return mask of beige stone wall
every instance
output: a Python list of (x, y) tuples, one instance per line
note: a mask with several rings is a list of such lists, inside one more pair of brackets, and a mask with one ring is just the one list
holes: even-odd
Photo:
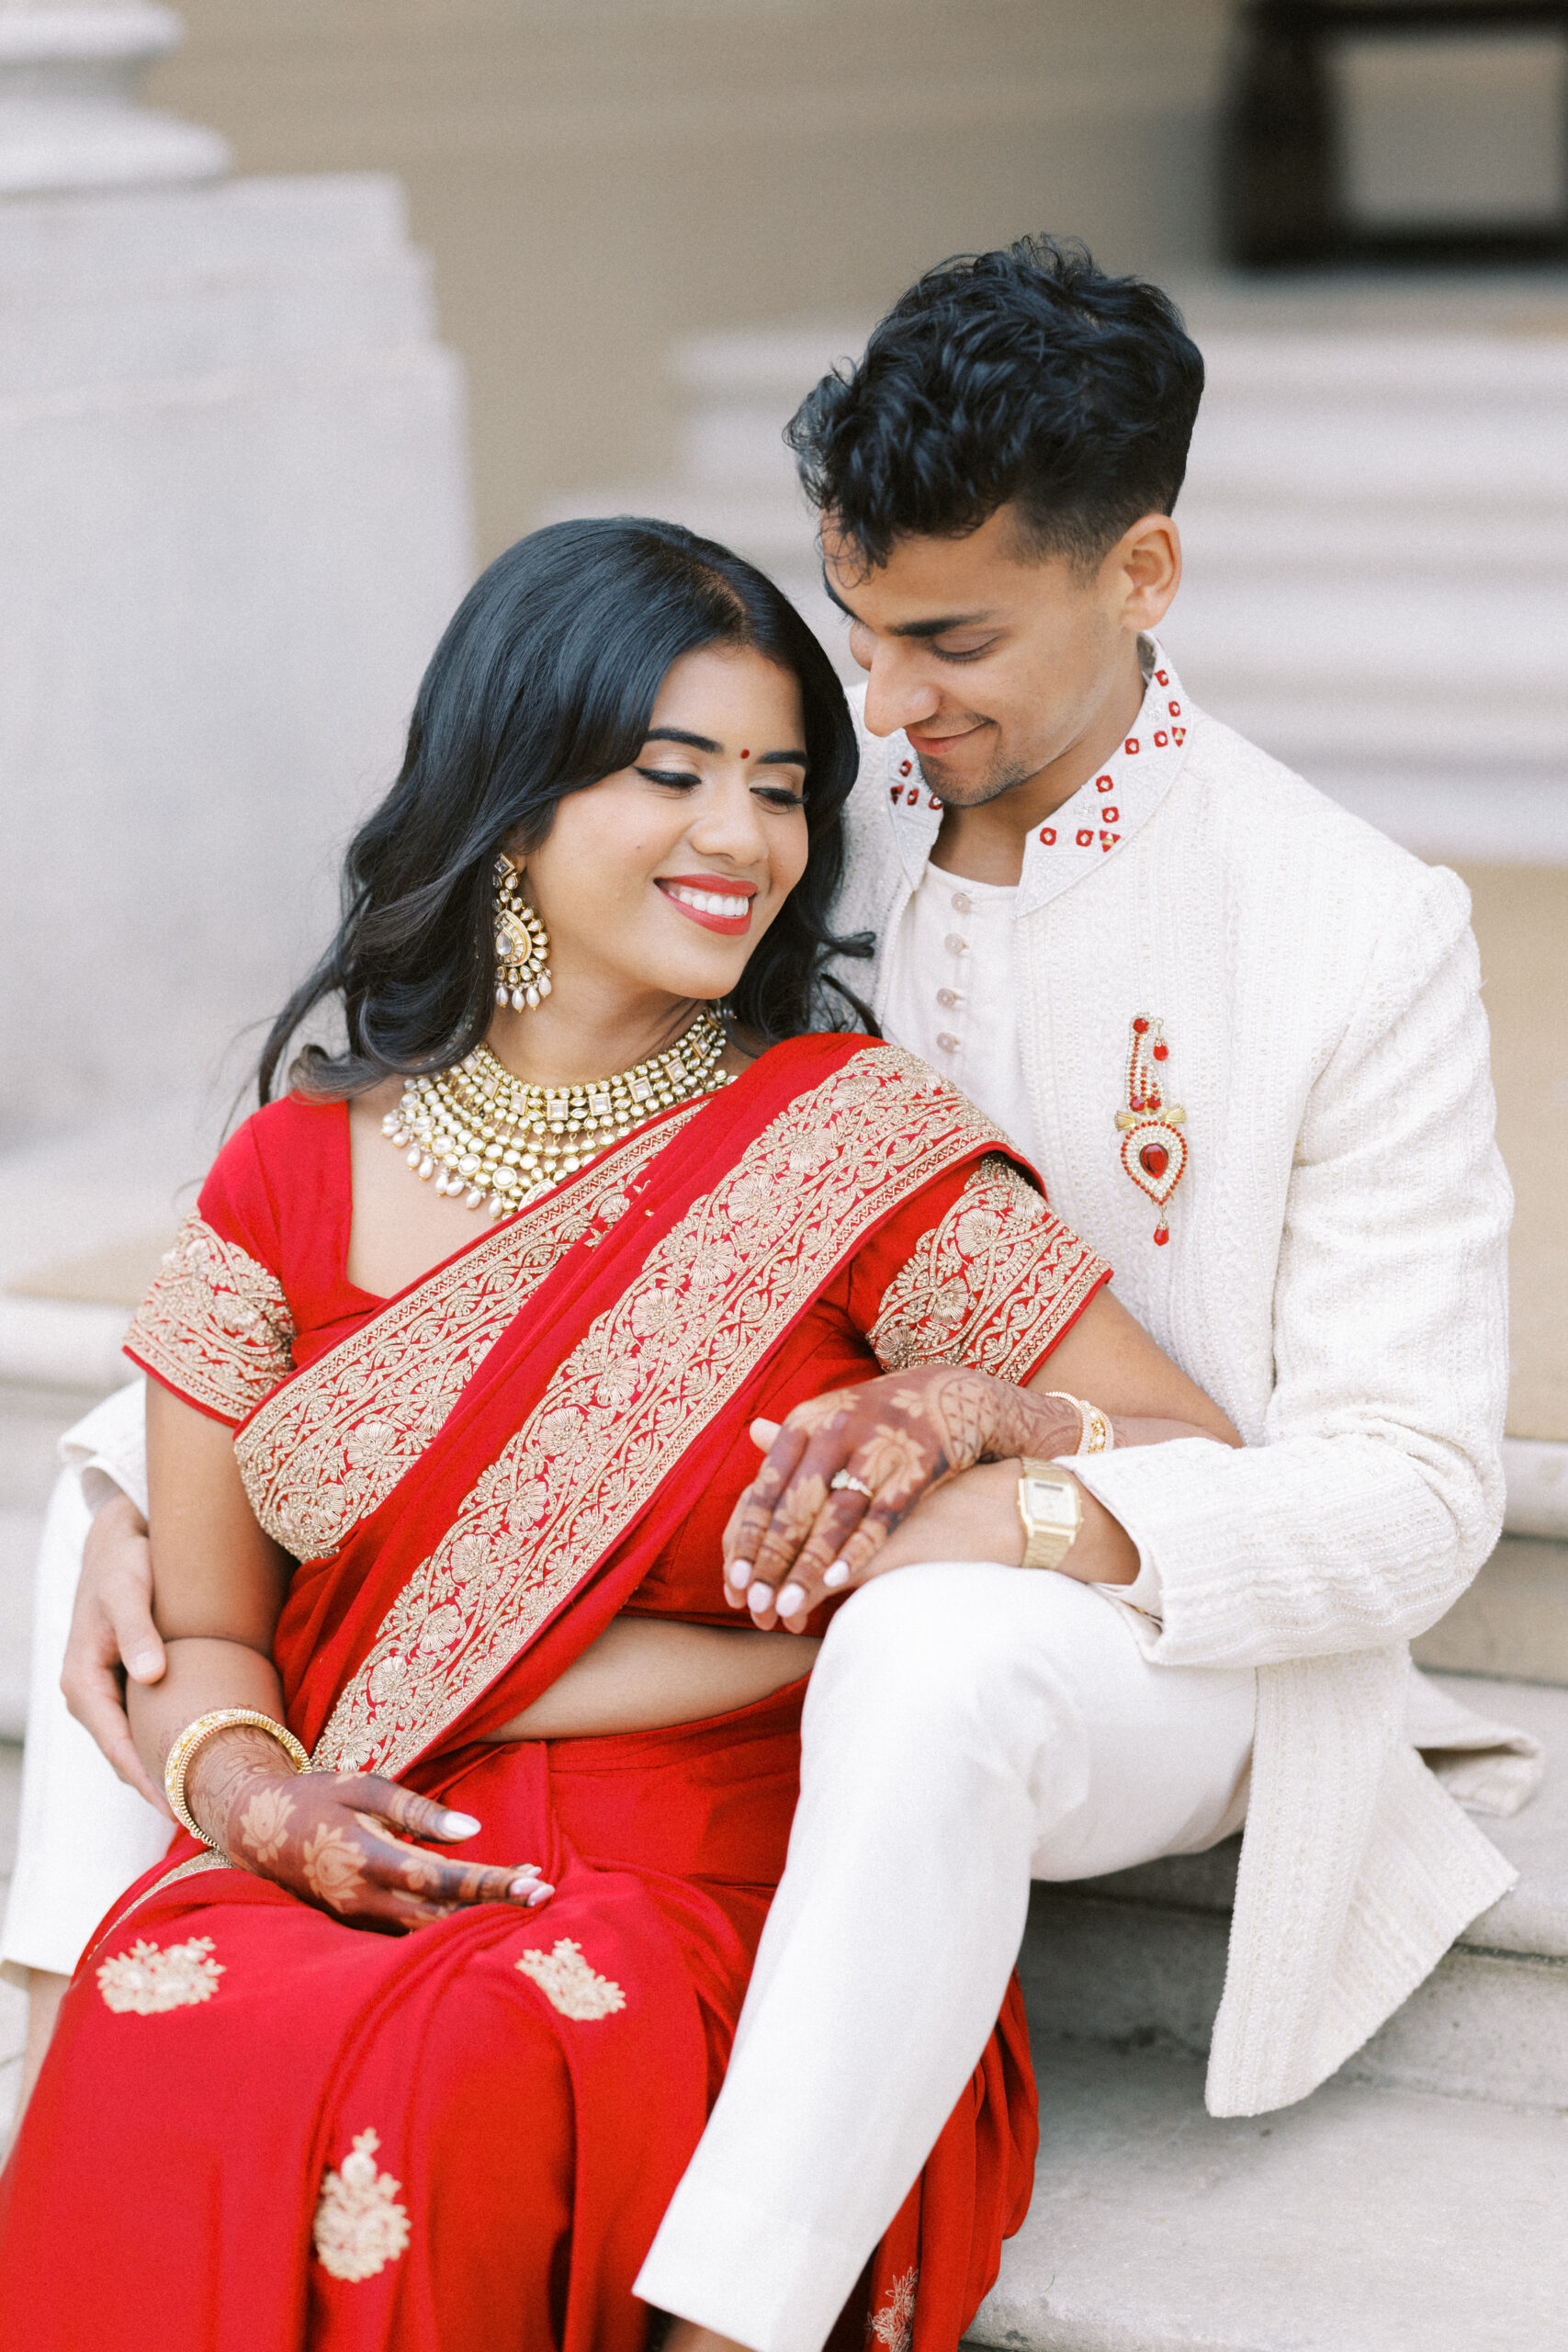
[(1516, 1216), (1511, 1246), (1513, 1372), (1508, 1427), (1515, 1437), (1568, 1441), (1568, 1346), (1563, 1340), (1568, 1296), (1568, 1227), (1562, 1172), (1568, 1164), (1568, 1077), (1559, 1042), (1568, 1031), (1568, 869), (1547, 866), (1466, 866), (1462, 876), (1471, 890), (1492, 1035), (1499, 1141), (1516, 1189)]
[(1037, 228), (1080, 233), (1114, 266), (1188, 270), (1212, 256), (1211, 126), (1230, 9), (1220, 0), (180, 0), (189, 38), (148, 86), (152, 100), (221, 130), (243, 172), (389, 168), (409, 189), (415, 238), (434, 255), (443, 328), (470, 368), (481, 552), (490, 555), (530, 526), (548, 495), (608, 480), (657, 479), (669, 469), (675, 409), (660, 372), (672, 340), (695, 330), (805, 316), (873, 316), (923, 265)]

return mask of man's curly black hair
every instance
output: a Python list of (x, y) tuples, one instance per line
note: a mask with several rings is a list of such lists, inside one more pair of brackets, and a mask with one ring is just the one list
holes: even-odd
[(808, 394), (784, 433), (809, 496), (870, 569), (886, 562), (896, 542), (908, 536), (960, 537), (978, 527), (1004, 504), (1017, 503), (1023, 549), (1037, 557), (1062, 554), (1093, 566), (1141, 514), (1170, 512), (1180, 487), (1203, 383), (1203, 362), (1170, 298), (1136, 277), (1106, 275), (1080, 243), (1039, 235), (991, 253), (952, 258), (923, 275), (879, 322), (859, 364), (841, 363)]

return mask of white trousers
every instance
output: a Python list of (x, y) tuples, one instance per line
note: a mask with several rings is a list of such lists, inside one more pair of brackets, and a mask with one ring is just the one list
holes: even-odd
[(992, 2031), (1023, 1931), (1030, 1879), (1073, 1880), (1212, 1845), (1244, 1819), (1257, 1695), (1253, 1669), (1172, 1668), (1148, 1663), (1122, 1604), (1063, 1577), (983, 1564), (937, 1564), (895, 1571), (856, 1594), (833, 1623), (813, 1674), (805, 1711), (801, 1792), (785, 1874), (766, 1926), (723, 2091), (636, 2285), (644, 2300), (762, 2352), (818, 2352), (867, 2258), (912, 2185)]

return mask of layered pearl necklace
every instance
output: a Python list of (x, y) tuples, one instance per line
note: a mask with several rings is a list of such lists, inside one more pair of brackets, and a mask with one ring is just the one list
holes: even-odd
[(716, 1091), (729, 1081), (718, 1066), (728, 1040), (715, 1012), (705, 1007), (672, 1046), (626, 1072), (570, 1087), (547, 1088), (526, 1083), (509, 1071), (483, 1041), (450, 1071), (408, 1080), (399, 1108), (383, 1118), (383, 1133), (406, 1154), (407, 1164), (441, 1194), (465, 1194), (470, 1211), (487, 1207), (491, 1217), (513, 1213), (589, 1163), (660, 1110)]

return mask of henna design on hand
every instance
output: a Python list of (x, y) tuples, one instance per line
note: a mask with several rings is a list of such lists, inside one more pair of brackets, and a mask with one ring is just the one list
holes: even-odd
[(908, 1429), (886, 1423), (879, 1424), (856, 1455), (855, 1474), (877, 1494), (897, 1504), (907, 1495), (912, 1498), (925, 1488), (930, 1463), (929, 1448), (922, 1445)]
[(919, 1392), (900, 1387), (890, 1402), (910, 1420), (925, 1420), (930, 1426), (944, 1475), (967, 1467), (984, 1458), (987, 1444), (999, 1419), (1001, 1401), (997, 1393), (1006, 1385), (986, 1374), (960, 1370), (945, 1372)]
[(361, 1852), (348, 1834), (334, 1825), (322, 1822), (305, 1844), (301, 1858), (302, 1877), (313, 1894), (321, 1902), (340, 1913), (350, 1909), (365, 1890), (365, 1872)]
[(383, 1849), (391, 1849), (397, 1856), (400, 1883), (412, 1892), (423, 1893), (440, 1886), (444, 1879), (443, 1865), (437, 1858), (391, 1834), (386, 1821), (357, 1811), (354, 1816)]
[(286, 1785), (257, 1789), (239, 1817), (238, 1828), (254, 1859), (264, 1865), (275, 1862), (284, 1849), (288, 1827), (296, 1809)]
[(534, 1908), (555, 1892), (535, 1866), (468, 1863), (408, 1841), (467, 1837), (479, 1825), (437, 1801), (371, 1773), (293, 1772), (273, 1739), (254, 1726), (233, 1726), (215, 1735), (198, 1748), (186, 1781), (186, 1799), (196, 1817), (234, 1861), (356, 1926), (389, 1930), (416, 1928), (471, 1903), (515, 1901)]
[[(864, 1571), (891, 1532), (926, 1495), (984, 1461), (1066, 1451), (1077, 1442), (1078, 1418), (1071, 1406), (961, 1365), (937, 1364), (873, 1380), (853, 1390), (835, 1392), (792, 1409), (726, 1532), (726, 1556), (751, 1564), (743, 1573), (745, 1600), (759, 1624), (773, 1623), (773, 1595), (784, 1599), (784, 1619), (798, 1632), (822, 1592), (822, 1580), (836, 1555), (835, 1589), (840, 1589)], [(856, 1486), (833, 1489), (832, 1476), (847, 1469)]]
[(257, 1725), (236, 1725), (224, 1728), (198, 1746), (186, 1777), (186, 1800), (193, 1816), (227, 1854), (242, 1842), (243, 1826), (242, 1809), (257, 1794), (257, 1790), (287, 1785), (292, 1771), (276, 1741)]
[(836, 1419), (846, 1416), (856, 1401), (859, 1392), (853, 1388), (826, 1393), (819, 1397), (807, 1401), (793, 1408), (788, 1418), (788, 1425), (808, 1437)]

